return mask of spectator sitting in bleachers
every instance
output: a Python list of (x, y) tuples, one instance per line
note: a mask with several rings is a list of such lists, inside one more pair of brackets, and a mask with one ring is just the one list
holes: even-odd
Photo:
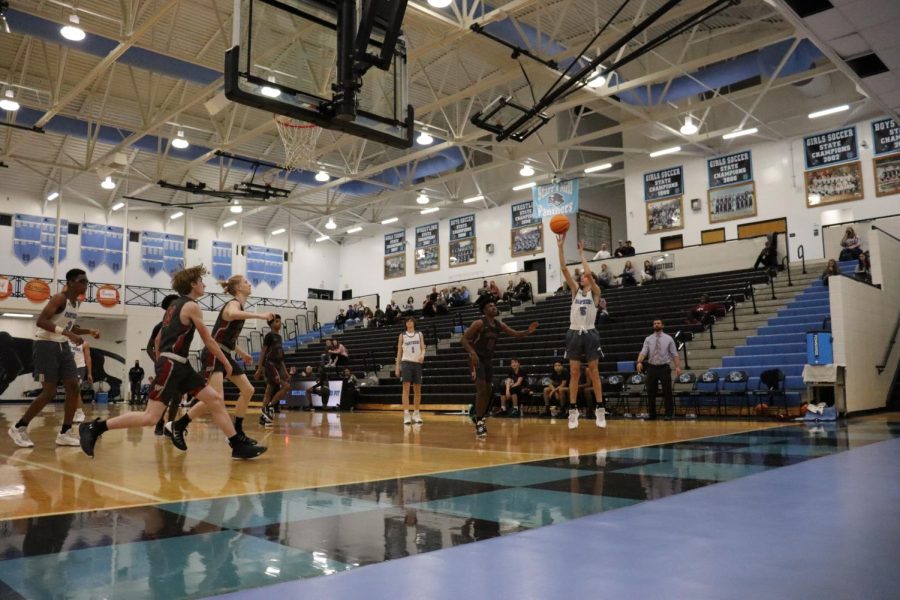
[(763, 248), (757, 258), (752, 269), (756, 270), (762, 267), (768, 270), (777, 268), (777, 253), (769, 240), (766, 240)]
[(872, 283), (870, 261), (868, 252), (861, 252), (859, 255), (857, 264), (854, 269), (854, 277), (859, 280), (868, 283)]
[(827, 261), (826, 267), (821, 276), (821, 280), (825, 286), (829, 285), (829, 277), (840, 275), (840, 271), (836, 260), (831, 259)]
[(597, 305), (597, 315), (595, 323), (595, 326), (599, 328), (599, 326), (606, 323), (610, 320), (609, 315), (607, 308), (607, 301), (605, 298), (601, 297)]
[(551, 416), (550, 406), (551, 400), (556, 400), (561, 410), (568, 404), (568, 383), (570, 378), (570, 374), (564, 367), (562, 361), (554, 361), (553, 369), (549, 376), (549, 384), (543, 389), (544, 410), (541, 416), (547, 417)]
[(633, 286), (637, 285), (637, 281), (635, 275), (635, 270), (630, 260), (625, 263), (621, 276), (620, 274), (621, 286)]
[(374, 327), (374, 313), (369, 307), (363, 306), (361, 310), (361, 314), (362, 322), (364, 328)]
[(602, 263), (600, 269), (599, 273), (594, 273), (595, 278), (599, 287), (603, 290), (607, 289), (615, 284), (609, 271), (606, 263)]
[(511, 302), (515, 297), (515, 283), (511, 278), (508, 282), (507, 287), (503, 294), (502, 299), (505, 302)]
[(315, 375), (314, 371), (312, 366), (307, 365), (300, 374), (299, 378), (303, 380), (310, 380), (314, 379)]
[(502, 297), (501, 291), (494, 280), (490, 280), (490, 292), (493, 297), (493, 301), (499, 301)]
[(605, 242), (601, 244), (600, 250), (594, 255), (593, 260), (598, 260), (607, 259), (611, 257), (611, 255), (608, 249), (608, 246)]
[(438, 292), (434, 286), (431, 293), (427, 295), (423, 302), (422, 315), (427, 317), (431, 317), (435, 316), (436, 312), (436, 304), (438, 297)]
[(466, 286), (462, 286), (456, 299), (454, 306), (464, 306), (469, 304), (471, 300), (470, 293)]
[(449, 311), (449, 305), (448, 301), (449, 295), (448, 289), (444, 288), (437, 294), (437, 298), (435, 302), (435, 313), (439, 315), (447, 314)]
[(413, 297), (409, 296), (406, 302), (403, 306), (403, 314), (404, 316), (408, 315), (412, 315), (415, 311), (415, 302)]
[(401, 312), (400, 308), (393, 299), (388, 303), (385, 309), (385, 322), (389, 325), (395, 323)]
[(724, 316), (727, 310), (725, 305), (710, 302), (710, 297), (706, 294), (702, 294), (698, 303), (690, 312), (688, 322), (689, 324), (701, 324), (705, 327), (714, 322), (716, 318)]
[(520, 277), (520, 280), (515, 288), (514, 295), (515, 299), (521, 302), (526, 302), (532, 299), (532, 292), (530, 283), (524, 277)]
[[(568, 286), (567, 281), (563, 280), (562, 285), (556, 290), (555, 295), (571, 296), (572, 292)], [(574, 281), (578, 282), (581, 278), (581, 270), (578, 268), (576, 268), (574, 274)]]
[(375, 327), (381, 327), (385, 326), (387, 321), (385, 312), (379, 307), (381, 306), (376, 306), (376, 310), (374, 311), (373, 316), (372, 322)]
[[(504, 383), (504, 390), (501, 394), (500, 401), (500, 409), (497, 416), (504, 416), (517, 417), (520, 415), (519, 408), (519, 396), (527, 387), (527, 373), (521, 366), (520, 361), (516, 359), (512, 359), (508, 373)], [(511, 408), (507, 411), (507, 403), (511, 402)]]
[(848, 226), (841, 241), (842, 249), (838, 260), (843, 261), (856, 260), (862, 252), (861, 243), (852, 226)]
[(348, 319), (347, 315), (345, 313), (344, 309), (339, 309), (339, 312), (334, 321), (335, 326), (339, 329), (343, 329), (345, 324)]
[(656, 280), (656, 269), (649, 259), (644, 261), (643, 269), (641, 275), (641, 284), (653, 282)]
[(326, 348), (330, 360), (327, 366), (346, 366), (349, 362), (349, 354), (347, 348), (339, 341), (332, 338), (326, 341)]

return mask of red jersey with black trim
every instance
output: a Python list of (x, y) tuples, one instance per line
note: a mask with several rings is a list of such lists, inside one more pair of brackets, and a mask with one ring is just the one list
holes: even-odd
[(181, 296), (169, 306), (161, 323), (159, 353), (172, 353), (187, 358), (196, 328), (191, 320), (186, 326), (181, 321), (181, 312), (183, 307), (190, 302), (196, 302), (191, 297)]
[(225, 303), (220, 311), (212, 330), (212, 337), (219, 345), (229, 350), (234, 350), (236, 342), (242, 330), (245, 321), (242, 319), (237, 319), (230, 321), (224, 320), (224, 309), (232, 302), (238, 302), (241, 310), (245, 309), (236, 298)]

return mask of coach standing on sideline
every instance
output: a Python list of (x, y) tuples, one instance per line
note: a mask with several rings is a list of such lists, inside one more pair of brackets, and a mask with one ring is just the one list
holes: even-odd
[(663, 321), (657, 318), (653, 323), (653, 333), (645, 338), (641, 352), (637, 360), (637, 369), (639, 373), (643, 373), (643, 362), (646, 357), (648, 364), (646, 379), (646, 387), (648, 399), (649, 416), (651, 420), (656, 418), (656, 405), (657, 383), (661, 381), (662, 385), (667, 420), (674, 416), (674, 406), (670, 363), (674, 363), (676, 379), (681, 373), (680, 360), (677, 353), (677, 347), (672, 337), (663, 332)]

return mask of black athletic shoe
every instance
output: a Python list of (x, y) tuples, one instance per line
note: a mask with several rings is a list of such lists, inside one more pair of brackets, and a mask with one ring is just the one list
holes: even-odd
[(165, 423), (164, 430), (165, 435), (169, 438), (177, 449), (181, 451), (187, 451), (187, 445), (184, 437), (187, 435), (187, 429), (178, 427), (171, 420), (170, 422)]
[(239, 440), (243, 443), (254, 446), (258, 445), (258, 442), (254, 439), (249, 437), (242, 431), (237, 431), (238, 435), (240, 436)]
[(485, 438), (487, 434), (487, 429), (484, 420), (478, 420), (475, 424), (475, 433), (477, 438)]
[(156, 425), (154, 431), (154, 435), (159, 436), (163, 436), (165, 431), (164, 425), (164, 421), (159, 421)]
[(94, 448), (97, 440), (102, 434), (98, 432), (97, 422), (99, 422), (99, 418), (94, 421), (89, 423), (81, 423), (79, 426), (79, 433), (80, 445), (85, 454), (93, 458), (94, 456)]
[(267, 451), (267, 447), (261, 446), (255, 444), (248, 444), (246, 436), (244, 436), (231, 445), (232, 451), (232, 458), (235, 460), (248, 460), (256, 458)]

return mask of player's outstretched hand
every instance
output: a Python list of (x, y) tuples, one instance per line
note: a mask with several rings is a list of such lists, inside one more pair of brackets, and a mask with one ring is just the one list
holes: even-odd
[(535, 321), (530, 324), (527, 330), (529, 334), (532, 334), (539, 326), (539, 322)]
[(560, 234), (556, 234), (557, 242), (558, 247), (562, 247), (566, 237), (566, 233), (565, 232)]

